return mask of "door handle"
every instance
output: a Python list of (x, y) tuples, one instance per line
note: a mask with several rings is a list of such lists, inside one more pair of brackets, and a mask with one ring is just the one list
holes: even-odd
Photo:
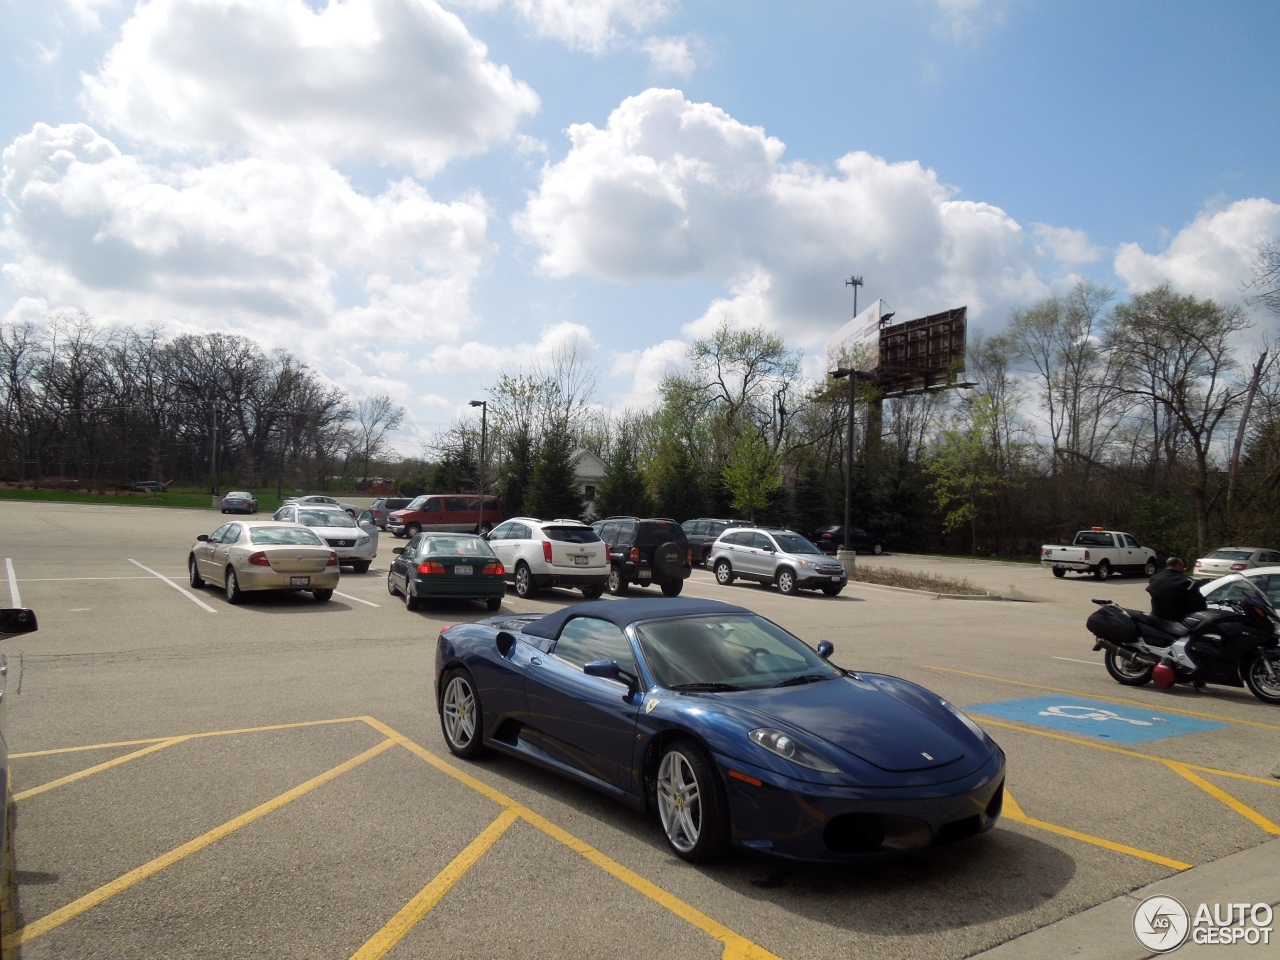
[(542, 661), (539, 657), (531, 657), (529, 661), (531, 665), (541, 665)]

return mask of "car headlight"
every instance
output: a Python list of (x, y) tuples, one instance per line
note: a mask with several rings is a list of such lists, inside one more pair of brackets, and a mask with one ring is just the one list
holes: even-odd
[(766, 727), (753, 730), (747, 735), (751, 741), (777, 755), (794, 763), (816, 770), (829, 773), (839, 773), (840, 770), (823, 757), (799, 743), (790, 735), (779, 729)]
[(985, 731), (964, 712), (947, 701), (940, 698), (941, 705), (959, 719), (966, 727), (971, 732), (980, 740), (985, 741), (987, 738)]
[(370, 538), (366, 535), (362, 535), (357, 539), (356, 546), (362, 546), (367, 544), (370, 542)]

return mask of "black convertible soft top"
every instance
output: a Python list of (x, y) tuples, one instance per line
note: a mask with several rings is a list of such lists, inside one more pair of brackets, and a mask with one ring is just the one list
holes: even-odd
[(575, 617), (589, 616), (605, 620), (623, 628), (638, 621), (672, 617), (689, 617), (711, 615), (738, 614), (753, 615), (751, 610), (714, 600), (675, 598), (637, 598), (624, 600), (587, 602), (562, 608), (528, 624), (523, 629), (523, 633), (549, 639), (557, 638), (565, 622)]

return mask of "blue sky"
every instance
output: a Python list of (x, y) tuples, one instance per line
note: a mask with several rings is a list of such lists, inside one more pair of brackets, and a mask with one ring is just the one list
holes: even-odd
[(680, 364), (685, 343), (722, 320), (775, 328), (809, 356), (806, 371), (819, 375), (821, 342), (850, 315), (844, 276), (865, 275), (864, 298), (879, 296), (907, 316), (967, 303), (977, 329), (997, 329), (1012, 308), (1089, 276), (1126, 293), (1167, 280), (1194, 294), (1237, 300), (1259, 238), (1280, 235), (1279, 6), (1260, 2), (1219, 4), (916, 0), (894, 3), (680, 3), (664, 0), (352, 0), (340, 5), (294, 0), (157, 0), (138, 7), (124, 0), (0, 4), (0, 136), (5, 152), (0, 314), (15, 320), (81, 308), (109, 323), (162, 321), (175, 330), (230, 329), (293, 350), (353, 393), (392, 392), (413, 414), (402, 445), (411, 451), (504, 370), (522, 368), (573, 342), (598, 368), (600, 403), (615, 407), (650, 402), (659, 376)]

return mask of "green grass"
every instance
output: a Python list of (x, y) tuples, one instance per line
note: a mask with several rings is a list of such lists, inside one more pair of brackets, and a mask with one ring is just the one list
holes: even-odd
[[(153, 493), (134, 491), (109, 494), (82, 493), (73, 491), (38, 489), (0, 489), (0, 500), (22, 501), (83, 503), (137, 506), (153, 506), (193, 509), (211, 509), (211, 499), (208, 493), (170, 491), (166, 493)], [(281, 503), (273, 492), (255, 492), (259, 502), (259, 516), (266, 514), (267, 519)]]

